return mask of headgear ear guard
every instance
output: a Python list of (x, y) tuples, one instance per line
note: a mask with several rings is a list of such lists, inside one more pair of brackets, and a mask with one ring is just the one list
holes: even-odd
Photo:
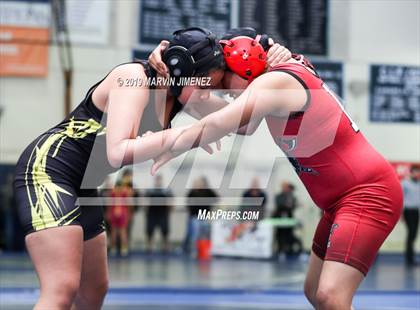
[(174, 46), (165, 51), (163, 56), (163, 60), (167, 66), (169, 71), (170, 76), (176, 77), (187, 76), (192, 76), (195, 70), (194, 67), (195, 62), (194, 58), (188, 49), (182, 46)]
[(219, 41), (222, 45), (226, 64), (230, 70), (242, 77), (250, 81), (264, 72), (266, 65), (266, 52), (259, 42), (260, 36), (258, 35), (255, 39), (245, 36), (241, 36), (235, 37), (229, 40), (223, 40)]
[[(192, 77), (200, 67), (206, 64), (220, 54), (222, 53), (216, 50), (217, 43), (215, 35), (206, 29), (198, 27), (191, 27), (193, 28), (182, 29), (174, 32), (173, 34), (174, 38), (188, 31), (198, 30), (206, 35), (206, 40), (201, 40), (195, 44), (188, 48), (178, 44), (169, 47), (163, 54), (163, 60), (167, 66), (171, 77)], [(205, 47), (210, 45), (211, 50), (207, 55), (198, 60), (193, 56)], [(178, 88), (173, 88), (174, 95), (178, 97), (183, 87)]]

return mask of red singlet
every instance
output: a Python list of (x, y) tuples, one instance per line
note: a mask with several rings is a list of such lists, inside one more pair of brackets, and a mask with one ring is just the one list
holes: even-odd
[(113, 204), (110, 208), (110, 221), (111, 227), (118, 228), (126, 228), (128, 225), (130, 214), (129, 206), (125, 203), (129, 195), (126, 190), (113, 190), (111, 195), (113, 199)]
[(265, 117), (273, 139), (288, 157), (316, 205), (325, 211), (317, 229), (312, 249), (322, 259), (342, 262), (352, 266), (366, 274), (380, 247), (399, 219), (402, 207), (402, 190), (397, 177), (392, 167), (368, 142), (342, 107), (336, 96), (331, 92), (321, 79), (308, 70), (303, 64), (287, 63), (276, 66), (271, 70), (286, 72), (298, 80), (307, 91), (308, 99), (303, 112), (291, 113), (289, 118)]

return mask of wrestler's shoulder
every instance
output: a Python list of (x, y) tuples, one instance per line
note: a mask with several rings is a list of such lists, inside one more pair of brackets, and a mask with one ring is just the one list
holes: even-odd
[(278, 70), (270, 70), (261, 75), (254, 80), (251, 84), (254, 87), (262, 88), (261, 87), (278, 89), (279, 88), (296, 88), (293, 86), (297, 81), (295, 76), (286, 71)]

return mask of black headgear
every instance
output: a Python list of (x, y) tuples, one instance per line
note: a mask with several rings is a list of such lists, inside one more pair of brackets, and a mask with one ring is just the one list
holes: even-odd
[[(193, 27), (175, 31), (168, 47), (163, 54), (163, 60), (167, 66), (171, 77), (175, 77), (176, 80), (181, 77), (191, 77), (198, 73), (207, 71), (218, 62), (223, 61), (223, 54), (221, 45), (217, 41), (216, 36), (208, 30), (200, 27)], [(171, 90), (174, 96), (179, 96), (182, 90), (182, 86), (171, 86)]]

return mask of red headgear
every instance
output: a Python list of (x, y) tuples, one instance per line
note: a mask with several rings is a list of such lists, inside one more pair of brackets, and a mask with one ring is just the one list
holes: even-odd
[(266, 66), (266, 53), (259, 42), (260, 36), (259, 34), (255, 39), (245, 36), (241, 36), (235, 37), (229, 40), (221, 40), (219, 44), (222, 44), (226, 63), (229, 69), (240, 76), (248, 80), (252, 80), (263, 72)]

